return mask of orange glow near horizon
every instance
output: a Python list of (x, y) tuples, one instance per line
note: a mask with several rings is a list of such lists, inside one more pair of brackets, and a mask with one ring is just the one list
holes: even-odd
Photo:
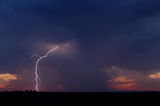
[(126, 83), (124, 84), (111, 84), (110, 87), (117, 90), (137, 90), (136, 85), (135, 83)]
[(133, 82), (135, 80), (133, 79), (129, 79), (125, 77), (121, 76), (119, 77), (117, 77), (110, 80), (108, 82), (114, 83), (125, 82)]
[(160, 77), (160, 72), (155, 72), (157, 73), (151, 74), (150, 73), (149, 78), (154, 79), (159, 79)]
[(17, 75), (6, 73), (2, 74), (0, 74), (0, 88), (4, 88), (11, 82), (9, 81), (17, 80), (18, 79)]
[(120, 77), (116, 77), (108, 81), (110, 84), (110, 88), (118, 90), (136, 90), (136, 86), (135, 88), (136, 84), (134, 82), (135, 80), (134, 79), (130, 79), (126, 77), (122, 76), (118, 76)]

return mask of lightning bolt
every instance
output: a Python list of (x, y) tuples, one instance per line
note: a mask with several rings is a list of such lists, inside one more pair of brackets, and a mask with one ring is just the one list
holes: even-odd
[(38, 74), (38, 70), (40, 61), (41, 61), (47, 57), (49, 55), (54, 52), (55, 52), (55, 51), (58, 47), (57, 45), (56, 47), (47, 52), (45, 55), (41, 56), (40, 56), (36, 54), (30, 57), (31, 58), (36, 57), (34, 56), (38, 57), (38, 58), (35, 65), (35, 89), (38, 93), (40, 85), (39, 82), (40, 79)]

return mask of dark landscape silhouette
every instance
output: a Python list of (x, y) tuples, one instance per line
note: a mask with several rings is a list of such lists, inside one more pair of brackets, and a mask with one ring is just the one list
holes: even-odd
[(135, 105), (138, 103), (146, 103), (144, 104), (151, 103), (158, 103), (160, 99), (160, 92), (41, 92), (31, 91), (26, 90), (27, 91), (4, 92), (0, 92), (0, 99), (2, 102), (5, 101), (15, 101), (12, 103), (19, 101), (27, 103), (40, 103), (51, 104), (64, 104), (69, 103), (73, 104), (78, 103), (83, 103), (96, 104), (94, 103), (103, 104), (125, 104), (129, 105), (130, 103)]

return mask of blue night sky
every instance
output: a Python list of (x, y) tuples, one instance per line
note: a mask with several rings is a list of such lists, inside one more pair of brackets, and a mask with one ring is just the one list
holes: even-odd
[(0, 0), (0, 91), (7, 90), (11, 91), (18, 90), (34, 90), (35, 83), (34, 78), (34, 70), (37, 57), (31, 58), (29, 57), (35, 54), (37, 54), (41, 56), (46, 54), (50, 49), (56, 45), (61, 46), (55, 52), (54, 54), (50, 54), (49, 56), (39, 63), (38, 73), (41, 79), (40, 84), (41, 91), (84, 92), (124, 91), (135, 90), (141, 91), (142, 90), (160, 90), (160, 12), (160, 0)]

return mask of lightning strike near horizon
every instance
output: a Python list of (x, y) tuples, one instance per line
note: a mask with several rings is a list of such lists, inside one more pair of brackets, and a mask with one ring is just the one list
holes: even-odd
[(31, 58), (37, 56), (35, 57), (39, 57), (38, 58), (35, 65), (35, 84), (36, 82), (35, 87), (35, 89), (38, 93), (39, 89), (40, 85), (39, 86), (39, 81), (40, 79), (38, 73), (39, 64), (41, 60), (45, 58), (50, 54), (53, 52), (55, 52), (55, 51), (58, 47), (57, 45), (56, 47), (47, 52), (45, 55), (41, 56), (40, 56), (36, 54), (32, 56), (31, 57)]

